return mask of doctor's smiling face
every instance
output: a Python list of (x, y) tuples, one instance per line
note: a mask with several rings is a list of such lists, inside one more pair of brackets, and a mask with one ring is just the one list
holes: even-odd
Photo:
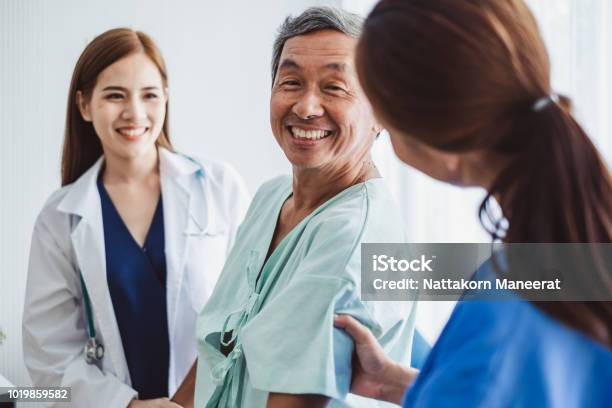
[(270, 117), (272, 130), (277, 141), (295, 169), (317, 169), (332, 173), (359, 166), (368, 155), (380, 127), (375, 119), (370, 105), (360, 87), (354, 67), (353, 58), (357, 40), (338, 31), (328, 29), (289, 38), (283, 47), (273, 86), (270, 107)]
[(162, 129), (166, 113), (167, 93), (159, 70), (153, 61), (144, 53), (133, 53), (111, 64), (99, 74), (90, 97), (86, 98), (78, 91), (77, 96), (78, 106), (84, 120), (92, 123), (96, 133), (100, 140), (105, 155), (125, 160), (130, 160), (152, 152)]

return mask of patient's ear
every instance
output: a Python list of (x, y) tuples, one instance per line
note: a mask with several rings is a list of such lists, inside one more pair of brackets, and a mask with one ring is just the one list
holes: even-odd
[(375, 133), (377, 138), (384, 129), (384, 127), (377, 121), (376, 121), (373, 126), (372, 128), (374, 135)]
[(88, 100), (84, 97), (83, 93), (79, 90), (76, 95), (76, 100), (77, 105), (82, 117), (84, 121), (91, 122), (92, 120), (90, 110), (90, 104)]

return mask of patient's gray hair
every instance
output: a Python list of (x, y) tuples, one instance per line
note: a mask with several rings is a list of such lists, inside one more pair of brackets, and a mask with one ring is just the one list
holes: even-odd
[(272, 66), (272, 84), (274, 82), (284, 44), (289, 39), (296, 36), (303, 35), (313, 32), (328, 29), (336, 30), (354, 38), (358, 38), (361, 34), (364, 19), (358, 15), (338, 8), (328, 7), (310, 7), (296, 17), (288, 16), (279, 28), (278, 33), (273, 45)]

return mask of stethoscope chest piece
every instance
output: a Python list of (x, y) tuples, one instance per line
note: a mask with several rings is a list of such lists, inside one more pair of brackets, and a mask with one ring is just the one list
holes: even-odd
[(85, 347), (85, 354), (87, 363), (92, 364), (98, 361), (101, 361), (104, 356), (104, 348), (102, 344), (98, 342), (95, 338), (89, 338)]
[(92, 364), (102, 360), (104, 356), (104, 348), (102, 344), (97, 341), (91, 303), (89, 296), (82, 274), (80, 276), (84, 301), (89, 338), (84, 348), (86, 363)]

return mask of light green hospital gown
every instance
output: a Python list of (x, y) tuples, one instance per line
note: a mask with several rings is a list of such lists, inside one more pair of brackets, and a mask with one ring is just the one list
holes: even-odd
[[(198, 359), (195, 407), (265, 407), (269, 392), (297, 394), (319, 394), (332, 398), (329, 407), (364, 406), (384, 406), (377, 402), (346, 402), (350, 385), (353, 342), (347, 334), (333, 325), (333, 313), (351, 314), (371, 328), (390, 357), (409, 365), (415, 313), (414, 303), (405, 302), (368, 302), (360, 300), (360, 244), (371, 242), (405, 242), (399, 214), (382, 179), (373, 179), (350, 187), (329, 200), (304, 219), (283, 239), (264, 264), (282, 205), (292, 193), (291, 176), (282, 176), (265, 183), (258, 191), (237, 234), (236, 240), (213, 293), (199, 316), (197, 325)], [(227, 357), (220, 350), (224, 333), (230, 333), (235, 344)]]

